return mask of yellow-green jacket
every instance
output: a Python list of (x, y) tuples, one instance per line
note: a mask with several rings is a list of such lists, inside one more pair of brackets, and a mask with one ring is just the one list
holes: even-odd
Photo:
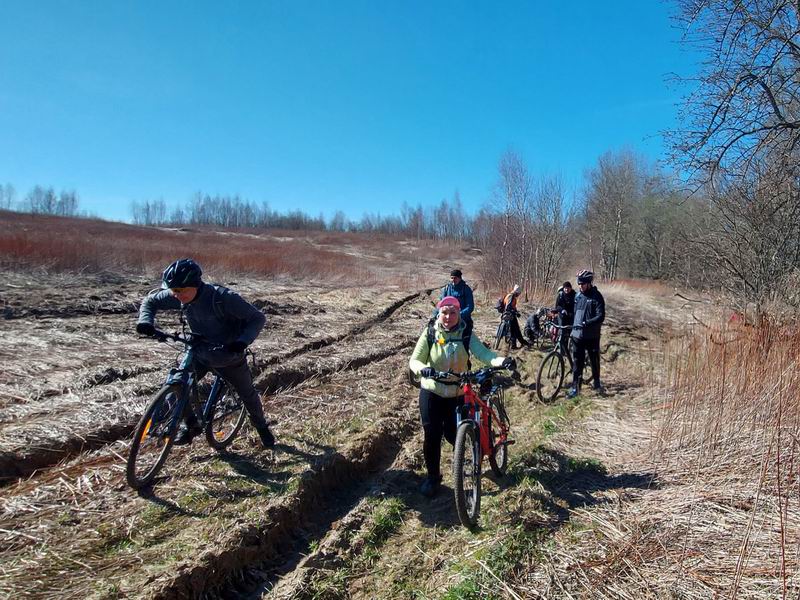
[[(467, 364), (470, 357), (481, 363), (493, 366), (501, 366), (504, 358), (497, 355), (481, 343), (474, 331), (470, 340), (470, 353), (468, 354), (462, 341), (462, 335), (465, 325), (462, 321), (451, 331), (446, 331), (438, 320), (435, 323), (435, 339), (433, 348), (429, 348), (426, 324), (419, 338), (409, 361), (409, 367), (417, 376), (424, 367), (432, 367), (438, 371), (446, 371), (463, 372), (467, 370)], [(420, 385), (422, 389), (428, 390), (442, 397), (455, 397), (462, 394), (460, 386), (456, 385), (447, 385), (429, 378), (422, 377)]]

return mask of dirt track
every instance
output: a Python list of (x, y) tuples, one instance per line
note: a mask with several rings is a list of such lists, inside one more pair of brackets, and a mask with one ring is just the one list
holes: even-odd
[[(357, 296), (354, 290), (287, 288), (260, 290), (245, 290), (268, 313), (269, 325), (258, 341), (258, 387), (269, 395), (265, 402), (280, 443), (275, 453), (261, 451), (249, 426), (230, 454), (219, 455), (198, 441), (189, 449), (175, 449), (152, 495), (138, 496), (123, 483), (127, 436), (146, 399), (157, 387), (176, 351), (130, 335), (135, 313), (64, 314), (57, 298), (15, 313), (0, 333), (4, 347), (20, 349), (2, 356), (9, 365), (1, 382), (0, 472), (8, 484), (0, 492), (0, 596), (48, 598), (246, 596), (309, 597), (330, 587), (333, 597), (374, 597), (375, 586), (414, 578), (433, 567), (426, 581), (418, 581), (421, 595), (430, 595), (448, 580), (441, 577), (447, 558), (427, 560), (442, 549), (426, 539), (440, 528), (446, 545), (468, 543), (470, 534), (455, 523), (450, 493), (429, 502), (415, 494), (422, 462), (414, 391), (402, 382), (408, 353), (430, 311), (429, 293), (398, 290)], [(624, 362), (644, 340), (636, 314), (621, 311), (609, 320), (604, 355), (609, 364)], [(554, 409), (533, 403), (533, 390), (519, 387), (508, 399), (519, 440), (511, 455), (536, 442), (541, 418)], [(364, 533), (387, 501), (396, 502), (404, 524), (375, 537)], [(522, 502), (518, 489), (487, 480), (487, 512), (507, 499)], [(367, 574), (361, 555), (368, 550), (379, 557), (371, 564), (389, 564), (378, 579)], [(486, 340), (493, 330), (494, 315), (479, 307), (477, 332)], [(520, 353), (528, 381), (535, 375), (539, 353)], [(409, 548), (422, 547), (403, 575), (395, 572)], [(348, 578), (331, 589), (325, 576), (347, 567)], [(630, 382), (616, 381), (610, 368), (610, 391), (625, 394)], [(136, 305), (137, 287), (132, 286), (119, 301)], [(384, 551), (382, 545), (389, 534), (399, 552)]]

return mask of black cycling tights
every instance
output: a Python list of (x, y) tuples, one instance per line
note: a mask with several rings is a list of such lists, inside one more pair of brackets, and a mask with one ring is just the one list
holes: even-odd
[(585, 363), (585, 359), (587, 354), (591, 368), (593, 384), (596, 387), (600, 385), (600, 339), (588, 340), (577, 340), (573, 337), (573, 388), (580, 390), (581, 386), (581, 379)]
[(456, 408), (463, 404), (463, 396), (452, 398), (443, 398), (427, 390), (421, 389), (419, 396), (419, 410), (424, 433), (423, 449), (426, 467), (429, 476), (435, 478), (440, 475), (441, 442), (443, 435), (452, 446), (455, 442), (456, 428)]

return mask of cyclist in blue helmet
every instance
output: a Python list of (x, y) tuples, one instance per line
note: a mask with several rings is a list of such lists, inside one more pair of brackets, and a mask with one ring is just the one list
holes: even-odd
[[(253, 384), (252, 376), (246, 362), (245, 352), (266, 324), (264, 314), (233, 291), (223, 287), (204, 283), (200, 266), (189, 257), (172, 262), (162, 273), (162, 290), (147, 296), (142, 302), (136, 327), (138, 333), (150, 336), (156, 332), (154, 324), (156, 313), (161, 310), (182, 310), (192, 332), (201, 335), (209, 344), (207, 348), (201, 347), (197, 350), (197, 365), (198, 377), (202, 377), (208, 370), (215, 369), (236, 391), (248, 412), (251, 422), (257, 431), (264, 447), (274, 447), (275, 441), (266, 421), (260, 397)], [(194, 410), (188, 410), (174, 444), (188, 444), (200, 430)]]

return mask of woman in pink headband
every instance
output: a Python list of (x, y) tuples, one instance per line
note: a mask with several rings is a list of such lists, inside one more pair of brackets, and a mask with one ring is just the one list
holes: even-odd
[(517, 368), (514, 359), (498, 356), (479, 341), (474, 333), (465, 333), (466, 325), (460, 318), (460, 302), (456, 297), (446, 296), (436, 305), (439, 310), (438, 318), (427, 325), (420, 335), (409, 362), (410, 369), (420, 377), (419, 409), (424, 435), (423, 449), (427, 475), (420, 488), (422, 494), (431, 498), (438, 492), (442, 478), (440, 470), (441, 442), (443, 436), (451, 445), (455, 443), (456, 426), (456, 409), (463, 404), (463, 393), (459, 385), (453, 385), (437, 381), (432, 376), (438, 371), (464, 372), (468, 370), (471, 358), (481, 363), (512, 369)]

